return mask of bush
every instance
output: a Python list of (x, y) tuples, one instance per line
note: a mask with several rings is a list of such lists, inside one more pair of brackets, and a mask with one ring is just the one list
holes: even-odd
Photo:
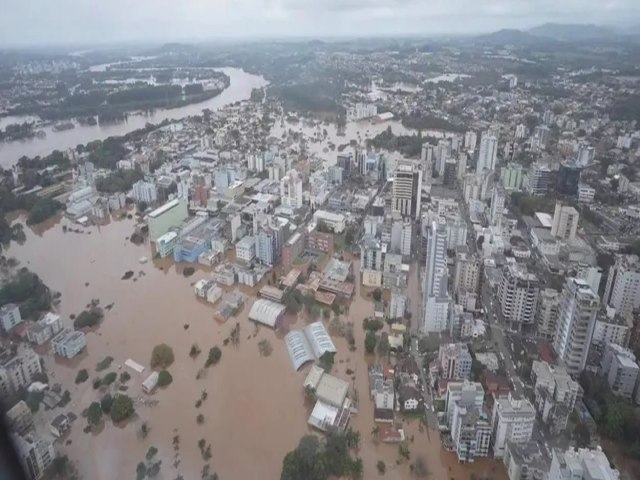
[(370, 354), (374, 353), (375, 347), (377, 343), (377, 339), (376, 334), (369, 330), (366, 334), (365, 339), (365, 349), (366, 353)]
[(208, 357), (205, 364), (205, 367), (209, 367), (209, 366), (217, 364), (221, 358), (222, 353), (219, 347), (217, 346), (213, 346), (209, 351)]
[(199, 424), (199, 425), (204, 423), (204, 415), (202, 414), (198, 414), (196, 418), (197, 424)]
[(103, 312), (101, 308), (97, 307), (92, 307), (91, 309), (81, 312), (74, 320), (73, 324), (75, 329), (89, 328), (99, 324), (103, 317)]
[(172, 377), (170, 373), (166, 370), (159, 371), (158, 384), (159, 387), (163, 387), (167, 386), (172, 383)]
[(197, 344), (193, 343), (195, 344), (192, 344), (189, 354), (190, 357), (195, 359), (201, 352), (201, 351)]
[(127, 372), (125, 371), (121, 373), (119, 379), (121, 383), (125, 383), (129, 381), (131, 379), (131, 375)]
[(385, 461), (379, 460), (376, 465), (379, 474), (383, 475), (386, 471), (386, 466), (384, 462)]
[(94, 426), (98, 425), (101, 422), (103, 413), (100, 403), (96, 402), (92, 402), (87, 411), (87, 418), (89, 425)]
[(101, 399), (100, 404), (101, 409), (104, 414), (108, 414), (110, 413), (113, 402), (113, 397), (109, 394), (107, 394)]
[(111, 372), (104, 376), (101, 382), (103, 386), (104, 385), (107, 386), (112, 384), (117, 379), (117, 375), (115, 372)]
[(78, 371), (78, 372), (75, 379), (75, 384), (80, 384), (85, 382), (89, 377), (88, 371), (86, 369), (82, 369)]
[(174, 359), (174, 354), (172, 349), (169, 345), (165, 344), (161, 344), (154, 347), (151, 357), (151, 367), (154, 369), (158, 368), (165, 369), (173, 363)]
[(158, 450), (156, 447), (152, 446), (148, 448), (148, 450), (145, 456), (145, 457), (147, 461), (151, 461), (153, 457), (157, 454)]
[(102, 380), (99, 378), (97, 378), (93, 380), (92, 385), (94, 390), (100, 388), (101, 384), (102, 386)]
[(365, 318), (363, 321), (363, 328), (366, 330), (370, 330), (375, 332), (380, 330), (384, 327), (384, 323), (382, 320), (373, 318)]
[(110, 356), (108, 356), (104, 358), (104, 359), (97, 363), (96, 367), (96, 371), (100, 372), (101, 371), (106, 370), (110, 366), (114, 359)]
[(132, 399), (126, 395), (122, 394), (118, 394), (115, 398), (111, 406), (111, 417), (114, 422), (119, 422), (127, 419), (133, 415), (135, 411)]

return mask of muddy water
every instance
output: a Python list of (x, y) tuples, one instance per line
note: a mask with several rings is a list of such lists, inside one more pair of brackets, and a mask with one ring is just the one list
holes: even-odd
[[(302, 384), (306, 371), (293, 372), (281, 335), (264, 328), (257, 329), (247, 318), (251, 297), (238, 320), (242, 326), (239, 347), (222, 346), (235, 322), (220, 325), (213, 320), (213, 308), (195, 299), (192, 284), (207, 273), (201, 269), (187, 279), (169, 262), (140, 264), (138, 258), (151, 255), (149, 245), (134, 246), (126, 239), (133, 229), (133, 220), (124, 219), (102, 227), (82, 228), (84, 233), (63, 233), (62, 226), (67, 220), (54, 221), (35, 232), (26, 226), (27, 241), (23, 246), (13, 244), (8, 253), (41, 276), (52, 289), (63, 293), (59, 311), (65, 316), (82, 311), (92, 299), (100, 299), (101, 305), (114, 304), (97, 330), (87, 335), (87, 352), (70, 362), (61, 362), (46, 356), (46, 365), (52, 376), (72, 392), (71, 409), (78, 413), (101, 396), (92, 389), (90, 381), (78, 386), (73, 383), (77, 369), (88, 368), (91, 379), (100, 376), (95, 371), (95, 364), (109, 354), (114, 357), (113, 371), (130, 358), (148, 367), (152, 346), (164, 342), (173, 346), (176, 359), (170, 370), (174, 379), (173, 384), (149, 397), (140, 392), (140, 383), (149, 371), (139, 375), (133, 372), (129, 394), (135, 398), (159, 400), (156, 406), (136, 405), (137, 417), (124, 426), (114, 426), (109, 420), (98, 434), (83, 434), (84, 419), (77, 420), (70, 435), (71, 445), (58, 445), (59, 450), (69, 455), (86, 479), (133, 478), (137, 464), (151, 445), (157, 447), (162, 461), (162, 479), (172, 479), (181, 474), (187, 479), (200, 478), (200, 471), (206, 462), (224, 479), (278, 479), (284, 455), (296, 446), (301, 436), (310, 432), (306, 423), (309, 411), (304, 402)], [(409, 462), (398, 464), (398, 446), (379, 443), (370, 435), (373, 428), (373, 404), (368, 395), (367, 364), (374, 359), (364, 357), (362, 319), (372, 313), (373, 304), (361, 295), (359, 286), (348, 315), (355, 324), (357, 352), (349, 352), (345, 340), (336, 338), (337, 354), (333, 373), (351, 382), (345, 372), (348, 367), (355, 371), (354, 388), (358, 391), (360, 413), (352, 419), (352, 426), (363, 435), (359, 454), (363, 459), (366, 478), (377, 478), (376, 461), (383, 460), (388, 468), (385, 479), (404, 479), (409, 477)], [(437, 431), (421, 432), (415, 421), (405, 426), (413, 460), (419, 455), (424, 457), (434, 479), (469, 479), (470, 472), (489, 473), (496, 479), (502, 478), (504, 468), (492, 462), (479, 462), (471, 468), (458, 466), (452, 455), (442, 452)], [(195, 380), (209, 348), (215, 344), (222, 347), (223, 355), (219, 364), (208, 369), (205, 378)], [(204, 462), (196, 443), (202, 438), (211, 444), (212, 460)], [(274, 348), (270, 357), (260, 357), (257, 344), (264, 337)], [(175, 432), (180, 436), (179, 465), (175, 469), (172, 441)], [(197, 360), (192, 360), (187, 353), (194, 342), (204, 351)], [(149, 423), (150, 433), (144, 441), (137, 433), (143, 420)], [(199, 410), (194, 405), (205, 388), (209, 396)], [(137, 281), (120, 279), (127, 270), (134, 270)], [(206, 416), (203, 426), (195, 423), (198, 412)]]

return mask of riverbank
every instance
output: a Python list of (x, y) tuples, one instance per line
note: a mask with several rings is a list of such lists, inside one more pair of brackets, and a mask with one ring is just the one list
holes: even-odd
[[(170, 119), (176, 120), (194, 115), (201, 115), (203, 109), (217, 110), (236, 102), (249, 99), (253, 89), (265, 86), (267, 82), (263, 77), (250, 74), (238, 68), (222, 68), (216, 69), (229, 77), (229, 86), (216, 96), (200, 102), (171, 109), (159, 109), (138, 115), (128, 115), (125, 122), (94, 125), (84, 124), (77, 124), (75, 129), (54, 132), (51, 125), (41, 128), (46, 134), (45, 138), (35, 137), (20, 141), (0, 143), (0, 167), (8, 168), (14, 165), (20, 157), (25, 156), (31, 157), (47, 155), (54, 150), (59, 150), (63, 151), (96, 140), (102, 140), (111, 136), (121, 136), (144, 127), (148, 123), (157, 124)], [(25, 121), (33, 117), (11, 117), (16, 120)]]

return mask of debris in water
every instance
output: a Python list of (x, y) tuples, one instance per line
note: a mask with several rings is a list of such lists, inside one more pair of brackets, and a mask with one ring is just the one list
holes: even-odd
[(187, 330), (188, 329), (190, 325), (188, 324), (184, 324), (183, 326), (184, 330)]

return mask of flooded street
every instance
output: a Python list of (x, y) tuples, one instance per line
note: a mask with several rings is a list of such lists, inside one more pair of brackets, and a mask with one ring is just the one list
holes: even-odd
[[(257, 328), (246, 318), (253, 299), (249, 297), (239, 318), (241, 340), (238, 347), (222, 346), (234, 325), (234, 320), (221, 325), (212, 320), (213, 308), (196, 300), (191, 284), (207, 275), (205, 269), (198, 270), (191, 278), (186, 278), (169, 263), (163, 268), (152, 263), (139, 264), (139, 257), (151, 255), (149, 245), (135, 246), (126, 239), (133, 229), (134, 221), (124, 219), (103, 227), (88, 227), (81, 233), (63, 233), (61, 222), (37, 233), (26, 227), (27, 241), (23, 246), (13, 244), (7, 253), (38, 274), (51, 289), (62, 293), (60, 312), (70, 325), (69, 315), (81, 312), (92, 299), (99, 299), (101, 305), (114, 304), (97, 331), (87, 334), (87, 350), (70, 365), (46, 356), (46, 366), (55, 381), (72, 391), (72, 404), (67, 408), (79, 413), (102, 395), (92, 389), (91, 380), (101, 374), (95, 372), (96, 363), (108, 355), (114, 357), (113, 370), (130, 358), (148, 368), (141, 376), (131, 371), (129, 396), (159, 401), (155, 407), (136, 405), (136, 418), (124, 426), (114, 426), (109, 419), (99, 434), (83, 434), (84, 418), (77, 419), (70, 436), (71, 444), (56, 447), (75, 461), (86, 478), (98, 479), (133, 478), (137, 464), (151, 445), (156, 446), (163, 461), (161, 478), (172, 479), (179, 473), (188, 479), (199, 478), (202, 467), (207, 463), (224, 479), (279, 479), (283, 456), (295, 447), (302, 436), (311, 432), (306, 423), (309, 411), (305, 406), (302, 384), (308, 367), (294, 373), (281, 335), (265, 328)], [(353, 368), (359, 399), (359, 414), (352, 418), (352, 427), (363, 435), (359, 455), (363, 458), (365, 478), (377, 477), (376, 462), (382, 459), (387, 465), (386, 479), (403, 479), (409, 476), (409, 462), (396, 465), (399, 447), (378, 442), (370, 435), (373, 428), (373, 405), (368, 393), (367, 365), (374, 358), (364, 358), (362, 319), (373, 312), (373, 303), (360, 295), (359, 285), (348, 318), (354, 322), (357, 351), (349, 352), (345, 339), (335, 338), (337, 352), (333, 373), (351, 382), (345, 371)], [(413, 461), (419, 455), (424, 457), (434, 479), (453, 478), (467, 479), (471, 469), (457, 465), (453, 455), (442, 452), (437, 431), (420, 433), (418, 420), (405, 427)], [(175, 362), (169, 369), (174, 379), (172, 384), (149, 397), (140, 392), (140, 383), (148, 375), (151, 350), (158, 343), (168, 343), (175, 352)], [(207, 369), (206, 376), (198, 381), (196, 375), (203, 365), (208, 349), (217, 344), (224, 351), (220, 363)], [(212, 459), (208, 462), (203, 461), (197, 443), (202, 438), (211, 445)], [(261, 357), (258, 347), (260, 339), (266, 339), (274, 346), (270, 357)], [(172, 439), (176, 433), (180, 436), (179, 465), (174, 469)], [(78, 368), (87, 368), (90, 380), (78, 386), (73, 383)], [(472, 471), (489, 472), (496, 464), (492, 462), (478, 462)], [(198, 343), (202, 353), (195, 361), (188, 356), (192, 343)], [(140, 438), (138, 431), (143, 421), (147, 421), (151, 431), (146, 439)], [(194, 405), (206, 388), (209, 397), (198, 410)], [(127, 269), (136, 272), (132, 279), (120, 280)], [(200, 412), (206, 417), (203, 425), (196, 424), (196, 417)], [(501, 478), (499, 473), (492, 473), (492, 478)]]

